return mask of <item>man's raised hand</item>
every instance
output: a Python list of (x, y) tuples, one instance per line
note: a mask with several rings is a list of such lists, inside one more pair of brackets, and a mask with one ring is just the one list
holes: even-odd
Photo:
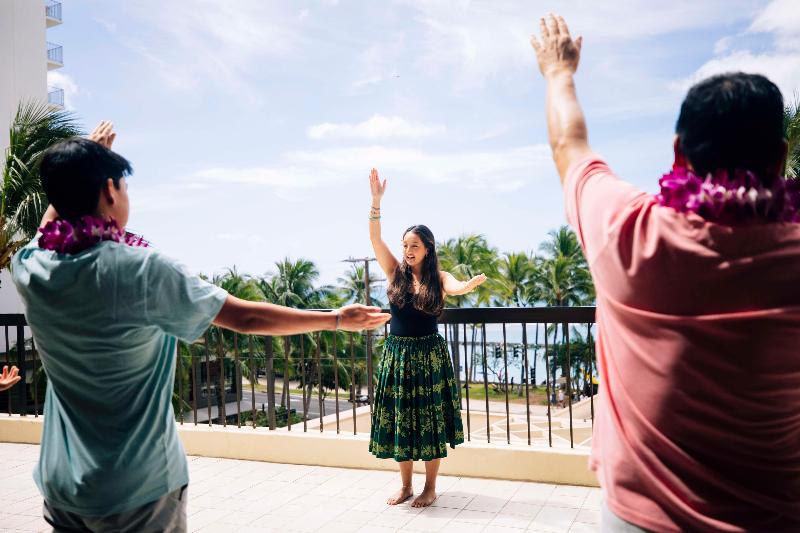
[(106, 121), (102, 121), (88, 137), (88, 139), (96, 142), (109, 149), (111, 148), (116, 137), (116, 132), (113, 131), (113, 123)]
[(566, 72), (572, 74), (577, 70), (579, 62), (582, 43), (582, 36), (573, 41), (563, 17), (550, 14), (547, 21), (545, 18), (540, 19), (541, 43), (533, 34), (530, 41), (536, 53), (540, 70), (545, 77), (561, 72)]

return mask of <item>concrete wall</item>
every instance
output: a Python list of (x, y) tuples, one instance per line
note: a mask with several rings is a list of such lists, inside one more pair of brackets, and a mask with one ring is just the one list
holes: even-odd
[(36, 0), (1, 0), (0, 5), (0, 152), (4, 153), (8, 145), (8, 131), (10, 122), (21, 99), (47, 99), (46, 25), (45, 8), (43, 2)]
[[(9, 141), (9, 128), (20, 101), (27, 99), (47, 100), (46, 20), (44, 2), (37, 0), (0, 0), (0, 153), (3, 157), (0, 169), (4, 164), (4, 157)], [(21, 313), (23, 306), (6, 270), (0, 273), (0, 313)]]
[[(336, 467), (396, 471), (398, 466), (391, 460), (378, 460), (368, 453), (368, 440), (367, 436), (311, 432), (306, 433), (282, 429), (271, 432), (265, 428), (243, 428), (184, 424), (179, 427), (179, 434), (188, 455)], [(470, 443), (448, 450), (448, 457), (442, 461), (440, 473), (450, 475), (590, 486), (598, 486), (596, 476), (588, 470), (588, 450), (555, 449), (499, 444), (484, 444)], [(39, 444), (41, 438), (42, 418), (0, 415), (0, 442)], [(420, 462), (414, 465), (419, 472), (424, 472), (424, 465)]]

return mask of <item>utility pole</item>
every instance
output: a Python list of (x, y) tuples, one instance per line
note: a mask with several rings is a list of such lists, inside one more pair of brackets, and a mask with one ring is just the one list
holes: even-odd
[[(372, 410), (373, 401), (374, 393), (373, 395), (374, 383), (373, 385), (372, 335), (372, 331), (366, 331), (366, 359), (368, 379), (368, 402), (370, 406), (370, 410)], [(356, 258), (350, 257), (342, 262), (354, 264), (363, 263), (364, 267), (365, 305), (370, 306), (371, 304), (370, 283), (369, 266), (371, 262), (376, 261), (376, 258), (372, 257)], [(384, 280), (376, 280), (379, 281), (386, 281)]]

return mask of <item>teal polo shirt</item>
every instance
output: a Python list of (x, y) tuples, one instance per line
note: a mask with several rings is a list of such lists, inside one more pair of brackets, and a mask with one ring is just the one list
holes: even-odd
[(219, 312), (227, 296), (225, 291), (187, 272), (182, 266), (151, 248), (142, 248), (106, 241), (75, 255), (61, 254), (39, 248), (35, 239), (12, 258), (12, 278), (22, 298), (26, 317), (49, 381), (44, 408), (44, 423), (40, 459), (33, 476), (45, 499), (54, 507), (87, 516), (105, 516), (130, 510), (156, 500), (188, 483), (188, 471), (185, 453), (177, 433), (172, 403), (178, 339), (193, 341), (201, 336)]

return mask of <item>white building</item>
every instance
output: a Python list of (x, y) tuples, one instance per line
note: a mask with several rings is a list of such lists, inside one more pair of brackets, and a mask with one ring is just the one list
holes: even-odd
[[(0, 0), (0, 137), (0, 138), (0, 154), (4, 155), (9, 143), (9, 127), (20, 101), (34, 99), (49, 101), (53, 105), (63, 106), (63, 90), (56, 88), (47, 89), (47, 71), (63, 67), (62, 46), (47, 42), (47, 29), (62, 23), (61, 2), (34, 0)], [(22, 306), (11, 281), (8, 271), (3, 271), (0, 275), (0, 313), (22, 313)]]

